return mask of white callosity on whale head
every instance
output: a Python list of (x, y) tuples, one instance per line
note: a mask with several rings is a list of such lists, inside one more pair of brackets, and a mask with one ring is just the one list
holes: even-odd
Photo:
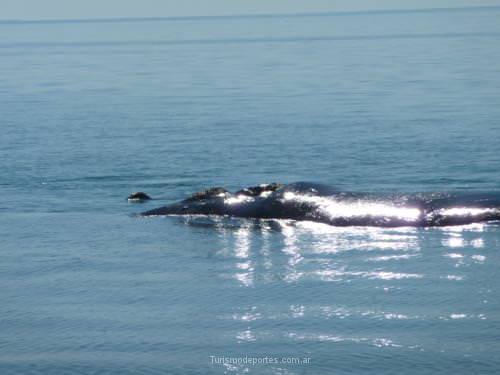
[(332, 218), (357, 217), (380, 217), (395, 218), (408, 221), (417, 221), (421, 215), (421, 210), (413, 207), (400, 207), (388, 204), (375, 202), (368, 202), (361, 200), (346, 202), (340, 202), (331, 197), (323, 197), (297, 194), (293, 192), (287, 192), (282, 196), (285, 201), (293, 200), (299, 203), (305, 203), (314, 205), (320, 210)]

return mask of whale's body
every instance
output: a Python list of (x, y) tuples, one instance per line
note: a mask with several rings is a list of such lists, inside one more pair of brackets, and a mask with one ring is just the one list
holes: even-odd
[(233, 194), (217, 187), (195, 195), (183, 201), (141, 213), (142, 216), (164, 215), (218, 215), (247, 218), (304, 220), (324, 223), (336, 226), (373, 226), (386, 227), (409, 226), (423, 227), (457, 225), (462, 225), (479, 222), (488, 222), (500, 220), (500, 193), (426, 193), (404, 194), (378, 194), (341, 192), (329, 186), (320, 184), (301, 182), (287, 185), (274, 184), (244, 189)]

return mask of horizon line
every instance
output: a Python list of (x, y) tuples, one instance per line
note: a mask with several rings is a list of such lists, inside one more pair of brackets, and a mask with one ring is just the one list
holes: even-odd
[(233, 38), (211, 39), (162, 40), (151, 41), (147, 40), (127, 41), (119, 41), (115, 40), (105, 41), (71, 42), (32, 42), (10, 43), (0, 43), (0, 50), (22, 47), (40, 48), (53, 47), (72, 47), (76, 48), (85, 47), (135, 46), (157, 46), (207, 44), (251, 43), (291, 43), (314, 42), (331, 42), (354, 41), (387, 40), (396, 39), (400, 40), (407, 39), (448, 38), (473, 38), (496, 37), (500, 36), (500, 33), (424, 33), (420, 34), (393, 34), (337, 36), (286, 37), (276, 38)]
[(0, 19), (0, 24), (46, 24), (69, 23), (105, 23), (138, 22), (186, 21), (187, 20), (213, 20), (231, 18), (238, 18), (242, 19), (249, 18), (288, 18), (311, 17), (346, 16), (350, 16), (368, 14), (380, 15), (385, 14), (412, 13), (451, 12), (483, 11), (490, 10), (500, 10), (500, 5), (491, 5), (487, 6), (442, 7), (430, 8), (389, 9), (377, 9), (337, 11), (304, 12), (290, 13), (265, 13), (245, 14), (223, 15), (202, 15), (180, 16), (140, 17), (115, 17), (93, 18), (75, 18), (31, 19)]

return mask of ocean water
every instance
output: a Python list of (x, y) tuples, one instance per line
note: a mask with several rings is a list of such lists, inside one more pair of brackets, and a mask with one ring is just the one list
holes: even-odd
[[(339, 228), (306, 222), (264, 221), (221, 218), (138, 217), (133, 214), (183, 198), (195, 191), (216, 185), (232, 189), (267, 182), (311, 181), (331, 184), (343, 190), (379, 192), (452, 191), (500, 191), (500, 7), (426, 11), (105, 21), (1, 22), (0, 27), (0, 370), (1, 374), (496, 374), (500, 373), (500, 254), (500, 226), (496, 224), (424, 229)], [(140, 189), (159, 199), (145, 204), (128, 204), (125, 196)]]

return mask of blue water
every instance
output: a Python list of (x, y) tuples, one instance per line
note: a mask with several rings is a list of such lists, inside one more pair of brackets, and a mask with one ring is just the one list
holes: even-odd
[[(496, 374), (500, 372), (500, 272), (500, 226), (496, 224), (430, 229), (337, 228), (322, 224), (198, 218), (139, 218), (133, 215), (213, 185), (233, 189), (265, 182), (315, 181), (330, 184), (344, 190), (381, 192), (450, 191), (500, 191), (500, 7), (454, 11), (394, 12), (255, 17), (196, 18), (110, 22), (37, 22), (0, 23), (0, 348), (1, 374), (340, 374)], [(311, 358), (303, 363), (217, 363), (213, 358)], [(137, 189), (162, 199), (141, 205), (127, 204), (126, 196)]]

